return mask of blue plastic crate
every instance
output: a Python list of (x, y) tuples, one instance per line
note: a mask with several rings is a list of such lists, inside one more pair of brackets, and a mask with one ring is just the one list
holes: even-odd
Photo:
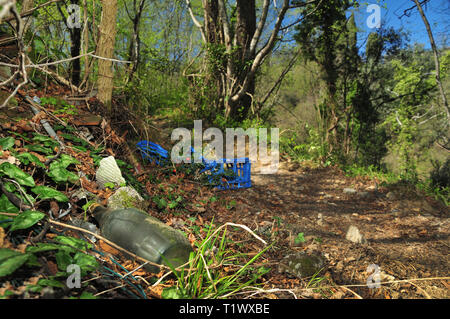
[(214, 161), (204, 160), (205, 168), (201, 172), (209, 172), (208, 179), (211, 184), (219, 184), (215, 187), (221, 190), (247, 188), (251, 187), (251, 161), (247, 158), (236, 158), (234, 159), (224, 159), (222, 161)]
[(140, 150), (142, 158), (151, 162), (155, 162), (158, 165), (162, 166), (169, 162), (169, 152), (157, 144), (149, 141), (139, 141), (141, 142), (137, 143), (137, 148)]
[[(206, 173), (209, 183), (214, 185), (221, 190), (245, 188), (251, 187), (251, 163), (248, 158), (223, 159), (222, 161), (209, 160), (204, 158), (203, 156), (199, 156), (205, 168), (201, 170), (201, 173)], [(140, 151), (143, 159), (157, 164), (163, 166), (170, 162), (169, 152), (159, 145), (149, 141), (140, 141), (137, 145), (137, 147)], [(195, 153), (195, 149), (191, 147), (191, 152)]]

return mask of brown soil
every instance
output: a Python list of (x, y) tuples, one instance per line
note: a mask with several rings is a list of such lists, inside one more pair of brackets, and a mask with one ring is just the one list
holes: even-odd
[[(290, 288), (297, 296), (337, 298), (351, 297), (376, 298), (449, 298), (449, 209), (438, 202), (415, 193), (409, 196), (403, 195), (401, 190), (396, 190), (396, 199), (386, 195), (390, 190), (376, 187), (375, 182), (368, 179), (347, 177), (338, 168), (310, 168), (281, 162), (279, 171), (273, 175), (252, 175), (253, 187), (245, 190), (219, 192), (225, 196), (234, 197), (237, 203), (236, 209), (227, 216), (216, 216), (216, 221), (221, 222), (231, 221), (244, 224), (257, 231), (269, 226), (269, 235), (276, 243), (270, 254), (271, 264), (275, 265), (290, 251), (319, 251), (327, 261), (326, 269), (319, 276), (324, 277), (319, 290), (304, 289), (309, 279), (299, 281), (278, 272), (273, 266), (267, 288)], [(374, 263), (380, 267), (382, 283), (391, 280), (400, 282), (383, 285), (381, 289), (369, 289), (366, 285), (369, 274), (366, 267)], [(366, 244), (355, 244), (345, 238), (350, 225), (355, 225), (367, 240)], [(357, 194), (345, 194), (342, 189), (350, 187), (365, 193), (364, 199)], [(303, 233), (307, 242), (296, 245), (294, 239), (298, 233)], [(335, 285), (349, 285), (345, 288), (324, 289)], [(420, 278), (440, 278), (431, 280), (415, 280)], [(285, 287), (279, 287), (284, 281)]]

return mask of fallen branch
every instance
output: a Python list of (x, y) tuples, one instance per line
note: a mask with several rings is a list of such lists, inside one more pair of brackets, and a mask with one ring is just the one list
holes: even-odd
[[(6, 189), (3, 184), (3, 180), (4, 179), (0, 178), (0, 191), (7, 197), (9, 201), (21, 210), (23, 211), (28, 210), (29, 210), (33, 207), (27, 205), (16, 195), (6, 190)], [(0, 213), (3, 214), (5, 213)]]

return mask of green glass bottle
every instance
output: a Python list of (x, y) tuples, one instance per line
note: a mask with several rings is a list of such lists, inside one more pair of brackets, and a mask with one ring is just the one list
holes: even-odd
[[(102, 236), (123, 248), (143, 258), (155, 263), (177, 267), (187, 262), (192, 251), (192, 248), (188, 240), (181, 231), (174, 229), (155, 218), (140, 210), (133, 208), (128, 208), (111, 210), (99, 205), (95, 205), (91, 210), (95, 219), (99, 224)], [(147, 264), (144, 268), (151, 272), (159, 272), (159, 267)]]

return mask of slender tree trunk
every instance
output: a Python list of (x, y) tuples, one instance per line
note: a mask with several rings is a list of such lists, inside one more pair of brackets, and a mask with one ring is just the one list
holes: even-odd
[[(236, 73), (234, 77), (238, 80), (236, 84), (241, 86), (249, 72), (249, 69), (255, 57), (255, 51), (250, 50), (251, 42), (256, 30), (256, 10), (255, 1), (242, 0), (238, 0), (236, 4), (237, 8), (236, 37), (237, 54), (236, 58), (238, 66), (234, 68)], [(227, 105), (226, 116), (234, 119), (241, 120), (246, 118), (253, 102), (253, 96), (255, 92), (255, 79), (254, 75), (250, 75), (248, 87), (245, 94), (239, 100)]]
[[(100, 33), (98, 45), (98, 55), (105, 58), (112, 58), (114, 53), (116, 30), (117, 4), (117, 0), (102, 0), (102, 16), (99, 28)], [(111, 110), (111, 104), (113, 88), (113, 77), (114, 73), (112, 67), (112, 62), (109, 60), (99, 59), (98, 64), (98, 99), (102, 102)]]
[(436, 74), (436, 81), (439, 88), (440, 93), (441, 97), (447, 116), (447, 125), (450, 120), (450, 111), (448, 103), (443, 86), (440, 80), (440, 67), (439, 56), (438, 51), (436, 46), (431, 28), (420, 3), (418, 0), (413, 0), (415, 3), (421, 16), (426, 28), (429, 38), (431, 47), (433, 51), (434, 55)]
[(133, 23), (133, 31), (132, 38), (130, 42), (129, 51), (128, 53), (129, 59), (132, 63), (129, 68), (128, 83), (133, 79), (134, 74), (137, 70), (140, 59), (140, 48), (141, 44), (140, 35), (140, 24), (146, 0), (140, 0), (138, 5), (135, 0), (133, 2), (133, 7), (134, 17), (130, 17)]
[[(74, 57), (79, 56), (81, 51), (81, 35), (82, 31), (81, 27), (79, 28), (75, 27), (70, 29), (71, 43), (71, 56)], [(72, 82), (75, 86), (79, 86), (81, 77), (81, 59), (74, 59), (71, 64), (71, 74)], [(79, 0), (71, 0), (71, 4), (79, 5)]]

